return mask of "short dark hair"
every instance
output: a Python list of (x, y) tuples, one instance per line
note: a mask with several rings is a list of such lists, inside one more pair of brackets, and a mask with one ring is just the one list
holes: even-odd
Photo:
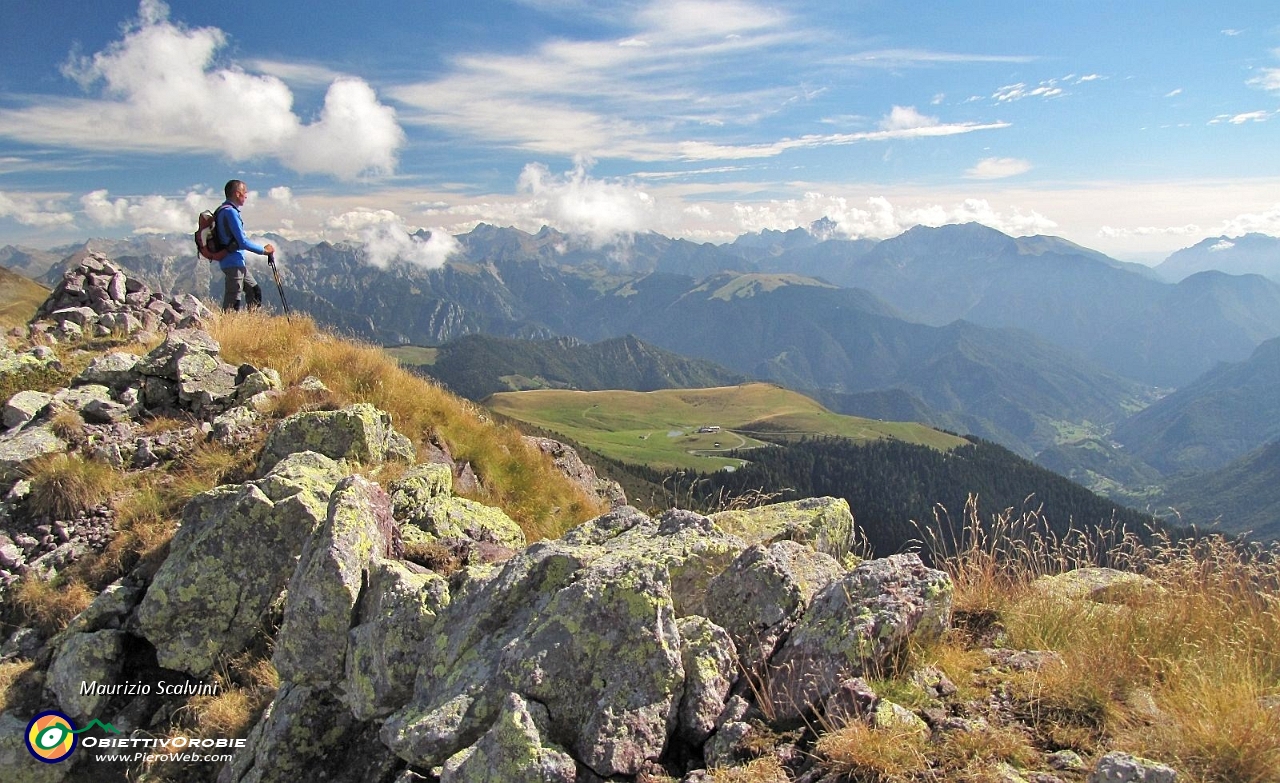
[(237, 179), (229, 180), (224, 187), (224, 192), (225, 196), (228, 200), (232, 198), (237, 188), (244, 185), (245, 183)]

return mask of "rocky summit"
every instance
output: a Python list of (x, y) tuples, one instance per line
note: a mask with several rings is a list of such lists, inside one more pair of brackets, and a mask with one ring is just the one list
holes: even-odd
[[(157, 316), (167, 336), (147, 354), (106, 353), (65, 387), (50, 394), (17, 393), (6, 401), (0, 443), (0, 546), (5, 584), (51, 577), (116, 534), (110, 518), (59, 520), (46, 532), (32, 528), (26, 469), (44, 456), (71, 452), (124, 469), (145, 470), (204, 440), (257, 443), (253, 475), (191, 497), (162, 562), (141, 565), (111, 585), (53, 637), (22, 627), (3, 644), (4, 661), (28, 661), (38, 696), (0, 715), (0, 757), (6, 781), (166, 779), (164, 768), (104, 762), (85, 746), (58, 763), (40, 763), (25, 746), (36, 711), (58, 710), (78, 727), (109, 726), (110, 738), (156, 747), (195, 693), (207, 693), (227, 666), (263, 649), (275, 675), (272, 697), (243, 733), (217, 735), (228, 758), (204, 778), (226, 783), (319, 780), (382, 782), (699, 780), (760, 755), (761, 735), (798, 737), (806, 727), (854, 722), (925, 724), (912, 711), (879, 698), (866, 683), (911, 645), (937, 637), (951, 626), (953, 584), (913, 553), (861, 561), (849, 552), (854, 524), (846, 501), (825, 497), (709, 516), (678, 509), (648, 515), (614, 494), (612, 510), (553, 539), (531, 542), (503, 511), (454, 495), (458, 466), (423, 460), (385, 412), (365, 403), (265, 420), (262, 409), (285, 390), (271, 368), (226, 364), (213, 337), (180, 318)], [(84, 283), (68, 283), (58, 297), (79, 289), (92, 304), (129, 303), (131, 283), (88, 265)], [(775, 758), (791, 779), (817, 780), (823, 773), (795, 743), (776, 742)], [(143, 421), (162, 412), (189, 422), (176, 437), (148, 433)], [(588, 485), (597, 482), (562, 444), (539, 443)], [(70, 440), (54, 421), (67, 409), (83, 418), (85, 430)], [(1165, 779), (1117, 777), (1141, 762), (1115, 758), (1097, 780)], [(17, 366), (57, 360), (48, 350), (7, 357)], [(384, 464), (398, 466), (384, 487), (366, 476)], [(427, 568), (422, 552), (443, 552), (450, 567)], [(920, 679), (941, 694), (945, 677), (924, 671)], [(254, 426), (270, 427), (264, 439), (236, 441)], [(69, 320), (49, 330), (70, 339)]]

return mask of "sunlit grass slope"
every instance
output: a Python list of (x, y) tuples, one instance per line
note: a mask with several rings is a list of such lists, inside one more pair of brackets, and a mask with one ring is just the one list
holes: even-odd
[(294, 316), (291, 320), (262, 314), (233, 314), (219, 316), (210, 329), (221, 345), (224, 360), (276, 368), (287, 386), (311, 375), (320, 378), (331, 391), (334, 404), (368, 402), (391, 414), (394, 427), (421, 446), (434, 435), (446, 443), (456, 460), (470, 460), (484, 487), (475, 499), (504, 509), (525, 531), (530, 540), (557, 536), (568, 528), (603, 511), (601, 504), (567, 480), (540, 451), (524, 442), (515, 428), (494, 423), (480, 408), (403, 369), (381, 349), (338, 338), (317, 327), (309, 318)]
[[(563, 435), (610, 458), (634, 464), (705, 470), (740, 464), (740, 460), (724, 457), (730, 449), (763, 446), (761, 438), (795, 438), (829, 434), (862, 441), (889, 438), (945, 450), (965, 442), (961, 439), (915, 423), (886, 422), (832, 413), (808, 397), (770, 384), (754, 383), (728, 387), (686, 390), (662, 390), (651, 392), (542, 390), (494, 394), (485, 402), (495, 412)], [(698, 433), (699, 427), (721, 427), (720, 432)]]

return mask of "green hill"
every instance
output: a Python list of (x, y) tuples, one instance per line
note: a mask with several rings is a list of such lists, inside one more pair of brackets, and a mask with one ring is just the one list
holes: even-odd
[(832, 435), (859, 441), (897, 440), (944, 450), (963, 444), (964, 440), (914, 423), (884, 422), (835, 414), (805, 396), (769, 384), (751, 383), (738, 386), (687, 390), (665, 390), (650, 392), (552, 390), (498, 393), (485, 401), (494, 412), (559, 434), (606, 457), (626, 463), (664, 469), (693, 469), (709, 471), (742, 466), (744, 459), (728, 457), (730, 450), (764, 447), (767, 440), (791, 440), (809, 436)]
[(689, 359), (628, 336), (587, 345), (572, 339), (522, 340), (474, 334), (465, 336), (432, 350), (409, 345), (386, 349), (411, 370), (434, 378), (461, 396), (478, 401), (496, 392), (554, 388), (562, 389), (651, 391), (661, 389), (725, 386), (743, 382), (748, 379), (706, 360)]
[(1215, 470), (1280, 436), (1280, 337), (1261, 344), (1246, 361), (1220, 365), (1191, 384), (1167, 396), (1122, 423), (1115, 431), (1113, 436), (1128, 452), (1169, 476), (1181, 473)]
[(0, 267), (0, 328), (5, 329), (25, 325), (49, 294), (48, 289), (29, 279), (6, 269)]
[(1162, 499), (1162, 505), (1175, 510), (1183, 523), (1233, 534), (1249, 532), (1251, 538), (1263, 541), (1280, 539), (1280, 483), (1275, 479), (1280, 473), (1280, 441), (1274, 441), (1215, 471), (1172, 482)]

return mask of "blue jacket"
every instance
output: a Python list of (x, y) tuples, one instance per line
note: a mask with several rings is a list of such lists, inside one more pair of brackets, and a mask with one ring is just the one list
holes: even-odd
[(230, 208), (218, 210), (216, 229), (219, 240), (227, 240), (231, 250), (219, 263), (220, 269), (245, 268), (245, 250), (265, 256), (265, 248), (261, 245), (253, 242), (246, 237), (241, 216), (238, 207), (230, 202), (224, 202), (223, 206)]

